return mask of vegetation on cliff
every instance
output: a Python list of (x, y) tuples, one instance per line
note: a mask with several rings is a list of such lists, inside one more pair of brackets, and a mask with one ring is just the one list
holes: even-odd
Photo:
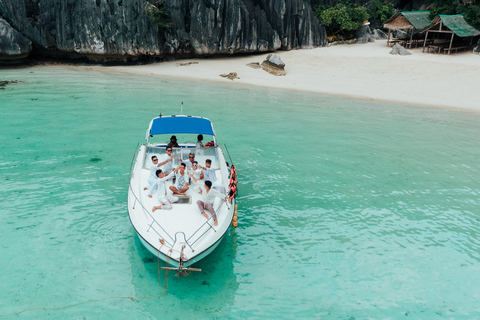
[(153, 1), (149, 1), (144, 13), (146, 17), (148, 17), (153, 23), (161, 28), (169, 28), (172, 23), (168, 15), (167, 9), (165, 5), (165, 0), (155, 0)]
[(463, 13), (466, 21), (471, 25), (476, 28), (480, 30), (480, 1), (475, 1), (443, 0), (429, 0), (431, 5), (430, 12), (430, 18), (434, 18), (435, 16), (440, 14), (447, 15), (459, 14)]
[(334, 6), (320, 5), (315, 5), (314, 10), (315, 14), (321, 23), (326, 27), (327, 35), (332, 36), (338, 36), (349, 37), (362, 25), (363, 21), (371, 19), (381, 25), (389, 19), (393, 14), (394, 7), (392, 3), (388, 3), (383, 0), (373, 0), (368, 3), (368, 7), (360, 5), (351, 1), (348, 0), (342, 1)]

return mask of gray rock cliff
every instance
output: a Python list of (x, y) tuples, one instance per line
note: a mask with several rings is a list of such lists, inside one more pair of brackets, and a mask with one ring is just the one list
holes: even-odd
[(1, 18), (0, 19), (0, 59), (21, 59), (27, 57), (30, 53), (32, 49), (32, 42), (28, 39), (12, 28), (8, 22)]
[(0, 0), (0, 17), (5, 19), (14, 29), (33, 42), (34, 52), (50, 56), (83, 57), (101, 61), (111, 59), (121, 60), (150, 57), (160, 58), (169, 55), (182, 56), (266, 52), (280, 49), (309, 48), (326, 45), (326, 32), (315, 17), (308, 0), (166, 0), (164, 5), (167, 10), (171, 27), (163, 28), (158, 26), (145, 16), (145, 9), (157, 2), (152, 0), (89, 0)]

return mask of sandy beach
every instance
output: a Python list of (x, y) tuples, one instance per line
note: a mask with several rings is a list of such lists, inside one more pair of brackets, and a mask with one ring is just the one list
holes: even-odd
[[(478, 81), (480, 74), (480, 56), (469, 51), (450, 55), (423, 53), (421, 48), (409, 50), (413, 55), (403, 56), (390, 54), (391, 48), (386, 46), (386, 40), (378, 40), (374, 43), (346, 45), (341, 45), (305, 50), (280, 51), (273, 53), (280, 56), (285, 65), (286, 76), (274, 76), (261, 69), (254, 69), (246, 65), (252, 62), (262, 62), (268, 54), (263, 54), (217, 58), (200, 58), (171, 61), (139, 66), (126, 66), (108, 67), (109, 70), (141, 74), (223, 82), (235, 85), (250, 85), (354, 97), (358, 98), (380, 100), (438, 107), (459, 108), (480, 111), (480, 93)], [(235, 71), (240, 79), (230, 80), (219, 76)]]

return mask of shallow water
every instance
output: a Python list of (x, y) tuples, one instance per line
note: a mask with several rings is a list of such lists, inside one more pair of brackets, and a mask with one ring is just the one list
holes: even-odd
[(35, 308), (60, 308), (87, 301), (116, 297), (146, 297), (162, 295), (156, 258), (143, 248), (130, 224), (125, 207), (129, 168), (137, 142), (142, 142), (149, 120), (159, 114), (178, 114), (183, 100), (185, 114), (200, 115), (212, 119), (220, 142), (226, 144), (239, 173), (239, 227), (231, 230), (216, 251), (195, 266), (204, 270), (179, 280), (170, 271), (167, 294), (160, 298), (99, 300), (60, 310), (37, 309), (22, 313), (14, 318), (82, 319), (279, 318), (360, 319), (470, 319), (480, 317), (480, 221), (479, 202), (480, 114), (468, 111), (439, 109), (251, 87), (99, 72), (91, 68), (40, 67), (1, 71), (1, 80), (21, 80), (0, 90), (0, 217), (1, 267), (0, 316)]

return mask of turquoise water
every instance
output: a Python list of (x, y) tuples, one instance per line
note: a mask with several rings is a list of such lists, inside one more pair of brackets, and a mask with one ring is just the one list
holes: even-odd
[[(20, 319), (210, 319), (266, 319), (471, 319), (480, 317), (480, 221), (479, 202), (480, 114), (468, 111), (439, 109), (249, 87), (99, 72), (88, 68), (40, 67), (0, 71), (0, 80), (21, 80), (0, 90), (0, 219), (1, 265), (0, 316), (35, 308), (61, 308), (92, 300), (98, 300), (59, 310), (35, 309), (10, 317)], [(170, 271), (167, 294), (159, 298), (127, 299), (162, 295), (156, 258), (145, 250), (137, 238), (127, 216), (126, 197), (130, 164), (137, 143), (142, 141), (148, 123), (155, 115), (179, 113), (181, 100), (186, 114), (206, 116), (213, 121), (220, 143), (226, 143), (239, 173), (239, 227), (231, 230), (216, 251), (196, 265), (202, 272), (178, 279)]]

